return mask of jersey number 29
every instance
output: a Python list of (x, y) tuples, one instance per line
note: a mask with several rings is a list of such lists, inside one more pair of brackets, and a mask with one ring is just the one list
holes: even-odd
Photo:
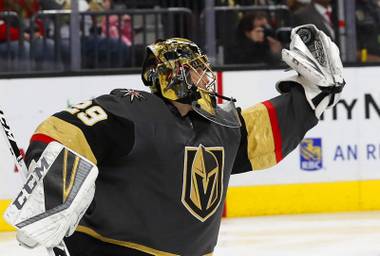
[(67, 111), (72, 114), (77, 116), (77, 118), (81, 120), (84, 124), (88, 126), (92, 126), (98, 122), (107, 119), (107, 113), (99, 106), (92, 106), (93, 101), (90, 100), (83, 102), (76, 105), (66, 110)]

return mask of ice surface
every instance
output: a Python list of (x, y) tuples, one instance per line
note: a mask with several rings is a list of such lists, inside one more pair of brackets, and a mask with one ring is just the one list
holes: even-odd
[[(222, 223), (218, 245), (213, 256), (335, 256), (380, 256), (380, 212), (362, 212), (356, 213), (319, 214), (274, 216), (230, 219), (224, 219)], [(18, 246), (14, 233), (0, 233), (0, 256), (46, 256), (47, 254), (43, 248), (29, 250)]]

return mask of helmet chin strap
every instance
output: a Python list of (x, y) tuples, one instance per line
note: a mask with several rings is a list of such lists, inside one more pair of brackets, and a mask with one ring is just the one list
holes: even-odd
[(209, 94), (211, 96), (212, 96), (224, 99), (225, 100), (230, 101), (235, 103), (237, 100), (235, 98), (222, 95), (215, 92), (211, 92), (207, 90), (197, 87), (193, 85), (189, 90), (190, 91), (186, 97), (175, 100), (178, 102), (185, 104), (192, 104), (192, 102), (197, 100), (200, 98), (200, 94), (197, 92), (197, 88), (198, 89)]
[(198, 89), (203, 91), (211, 95), (212, 96), (219, 97), (217, 98), (222, 98), (222, 99), (234, 102), (238, 102), (237, 101), (236, 99), (232, 97), (228, 97), (217, 93), (218, 92), (211, 92), (202, 88), (198, 87)]
[(237, 101), (236, 99), (232, 97), (228, 97), (217, 93), (215, 91), (214, 93), (210, 93), (210, 95), (215, 96), (219, 98), (223, 98), (222, 99), (234, 102), (238, 102)]

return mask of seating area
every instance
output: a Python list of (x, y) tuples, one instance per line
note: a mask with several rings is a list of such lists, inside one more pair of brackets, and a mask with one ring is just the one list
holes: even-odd
[[(288, 47), (291, 28), (300, 24), (297, 19), (298, 13), (309, 6), (303, 6), (297, 1), (233, 1), (213, 0), (201, 1), (155, 0), (142, 1), (132, 0), (78, 0), (77, 12), (67, 1), (45, 0), (25, 0), (30, 6), (17, 6), (9, 0), (0, 0), (0, 74), (13, 73), (66, 72), (76, 70), (97, 70), (112, 69), (131, 70), (141, 67), (145, 46), (159, 39), (171, 37), (183, 37), (190, 38), (205, 49), (214, 66), (230, 68), (243, 65), (252, 68), (274, 68), (283, 67), (280, 57), (281, 49)], [(355, 9), (349, 4), (356, 1), (344, 1), (342, 5), (331, 1), (332, 15), (331, 22), (332, 36), (341, 48), (343, 60), (347, 63), (365, 64), (369, 62), (378, 62), (376, 51), (378, 47), (373, 39), (377, 33), (377, 24), (364, 24), (373, 43), (369, 44), (362, 32), (353, 28), (361, 25), (360, 20), (351, 21), (349, 11), (356, 13), (366, 9), (357, 2)], [(257, 43), (248, 35), (254, 33), (261, 33), (261, 39)], [(345, 18), (346, 28), (339, 26)], [(348, 51), (354, 46), (357, 51)], [(346, 16), (341, 16), (342, 11)], [(255, 25), (258, 20), (260, 25)]]

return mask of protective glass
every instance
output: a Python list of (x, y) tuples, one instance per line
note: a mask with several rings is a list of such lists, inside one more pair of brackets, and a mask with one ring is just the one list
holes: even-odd
[[(226, 127), (233, 128), (241, 128), (241, 123), (237, 112), (236, 107), (233, 101), (228, 101), (223, 104), (216, 104), (211, 108), (209, 108), (210, 104), (202, 104), (202, 99), (192, 102), (192, 109), (202, 116), (211, 121), (215, 123)], [(212, 111), (208, 111), (211, 109)]]

